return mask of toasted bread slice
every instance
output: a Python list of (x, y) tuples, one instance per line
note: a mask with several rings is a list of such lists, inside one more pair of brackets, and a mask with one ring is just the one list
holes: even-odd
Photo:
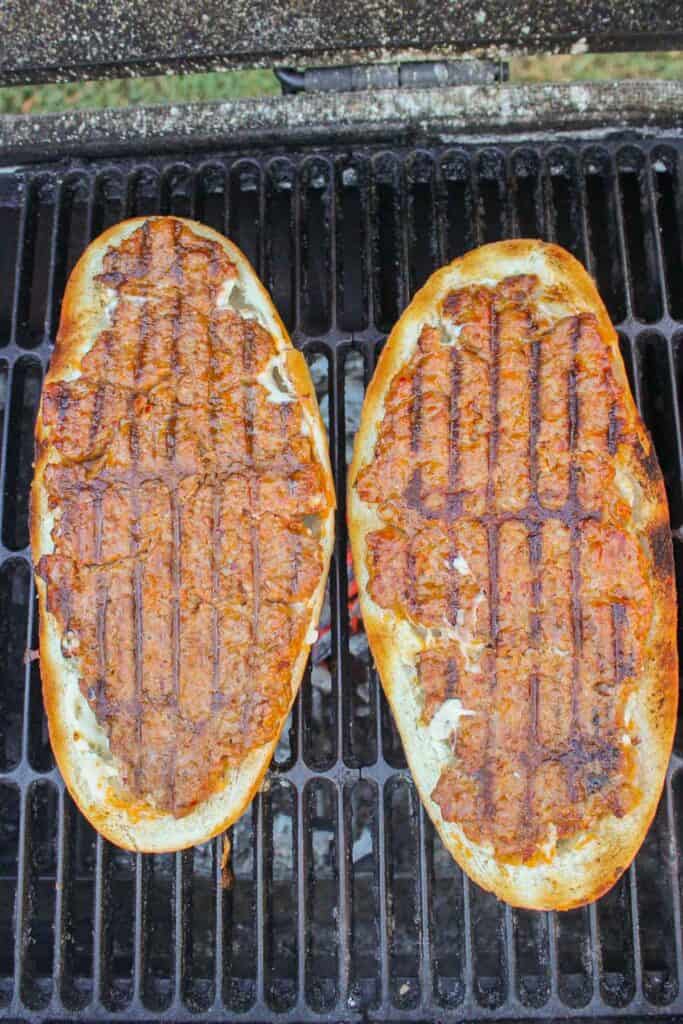
[(240, 250), (220, 234), (196, 222), (170, 216), (128, 219), (106, 231), (87, 248), (68, 281), (54, 354), (45, 382), (36, 428), (36, 463), (31, 495), (30, 530), (40, 608), (40, 666), (52, 748), (72, 797), (93, 826), (119, 847), (165, 853), (200, 843), (228, 827), (245, 809), (261, 783), (302, 678), (321, 609), (333, 543), (334, 493), (326, 437), (307, 363), (294, 348), (268, 294)]
[(593, 283), (582, 266), (562, 248), (531, 239), (485, 245), (433, 274), (390, 333), (367, 392), (348, 481), (348, 512), (354, 563), (369, 642), (422, 800), (450, 853), (475, 882), (515, 906), (539, 909), (568, 909), (596, 899), (616, 881), (637, 853), (658, 805), (674, 736), (678, 692), (675, 585), (666, 493), (652, 444), (633, 401), (615, 331)]

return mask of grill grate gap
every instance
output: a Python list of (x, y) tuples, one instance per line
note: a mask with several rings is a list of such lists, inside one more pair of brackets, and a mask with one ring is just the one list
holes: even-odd
[(514, 912), (515, 955), (517, 978), (517, 996), (523, 1005), (533, 1007), (540, 1007), (546, 1003), (550, 994), (550, 971), (548, 926), (547, 915), (529, 911), (519, 910)]
[(133, 217), (158, 214), (160, 210), (160, 186), (158, 172), (152, 167), (143, 167), (132, 175), (129, 182), (129, 216)]
[(584, 159), (584, 175), (590, 247), (593, 273), (596, 278), (601, 295), (614, 323), (620, 323), (626, 315), (625, 283), (623, 269), (616, 255), (619, 251), (617, 228), (617, 216), (612, 175), (608, 153), (602, 150), (589, 150)]
[(273, 160), (268, 168), (266, 187), (266, 219), (270, 226), (265, 242), (266, 266), (266, 284), (272, 296), (274, 303), (288, 330), (293, 329), (296, 315), (296, 256), (295, 252), (296, 220), (295, 200), (296, 194), (296, 171), (290, 160)]
[(106, 1008), (115, 1011), (124, 1009), (132, 998), (134, 982), (133, 971), (134, 930), (136, 925), (134, 907), (135, 881), (135, 855), (128, 851), (121, 850), (104, 840), (103, 845), (103, 918), (102, 1001)]
[(17, 331), (19, 344), (26, 348), (35, 348), (44, 338), (48, 299), (50, 271), (50, 260), (57, 193), (57, 186), (53, 178), (38, 178), (33, 183), (28, 194), (28, 209), (24, 240), (23, 261), (20, 288)]
[(9, 416), (8, 445), (6, 453), (3, 528), (3, 544), (12, 551), (19, 551), (29, 544), (28, 517), (29, 490), (32, 477), (33, 449), (33, 431), (39, 403), (42, 380), (41, 364), (34, 358), (25, 357), (16, 364), (12, 378), (11, 400)]
[(27, 634), (30, 590), (30, 567), (24, 560), (10, 559), (0, 566), (0, 646), (3, 652), (3, 670), (0, 685), (0, 719), (3, 724), (0, 740), (0, 770), (5, 771), (13, 769), (21, 759), (21, 747), (23, 712), (23, 682), (25, 674), (24, 655), (29, 638)]
[(522, 150), (514, 154), (512, 162), (512, 194), (514, 209), (514, 232), (519, 238), (535, 238), (544, 236), (539, 174), (539, 160), (537, 154), (533, 151)]
[(593, 986), (591, 968), (589, 910), (586, 907), (556, 915), (559, 974), (558, 991), (561, 1001), (571, 1008), (578, 1009), (586, 1006), (591, 997)]
[(407, 242), (409, 285), (409, 297), (413, 296), (418, 289), (422, 286), (438, 264), (439, 256), (435, 222), (434, 199), (434, 167), (432, 158), (428, 154), (419, 152), (407, 163), (405, 191), (407, 198)]
[(25, 195), (24, 181), (17, 175), (1, 175), (0, 180), (0, 236), (3, 240), (0, 250), (0, 281), (4, 282), (0, 294), (0, 347), (7, 345), (12, 337), (14, 299), (17, 281), (17, 256), (19, 249), (22, 213), (22, 202)]
[(13, 785), (1, 784), (0, 789), (0, 991), (0, 1007), (5, 1007), (11, 1002), (13, 991), (14, 961), (14, 905), (17, 893), (17, 880), (19, 837), (19, 817), (20, 799), (19, 790)]
[(400, 314), (403, 303), (403, 288), (401, 240), (402, 208), (400, 183), (400, 170), (398, 162), (391, 154), (382, 154), (374, 160), (372, 195), (373, 199), (372, 220), (374, 230), (372, 246), (375, 320), (377, 328), (385, 333), (389, 331)]
[(480, 1006), (490, 1010), (501, 1006), (506, 999), (508, 987), (505, 941), (505, 907), (489, 893), (470, 882), (471, 941), (472, 949), (474, 995)]
[(64, 868), (65, 888), (63, 894), (64, 909), (62, 942), (63, 946), (63, 971), (61, 999), (68, 1010), (81, 1010), (91, 999), (93, 992), (93, 918), (96, 852), (96, 834), (77, 809), (69, 797), (65, 794), (64, 823), (65, 861)]
[[(363, 628), (357, 596), (357, 587), (350, 589), (346, 615), (347, 623), (348, 649), (345, 653), (344, 676), (346, 683), (345, 713), (343, 727), (348, 740), (348, 749), (345, 754), (346, 761), (351, 765), (371, 765), (377, 758), (376, 728), (373, 719), (373, 710), (376, 700), (377, 675), (372, 670), (367, 637)], [(353, 350), (347, 352), (344, 363), (345, 455), (346, 465), (350, 464), (353, 451), (353, 439), (359, 427), (365, 368), (365, 362), (361, 352)], [(352, 568), (349, 563), (348, 570), (352, 575)]]
[(420, 998), (419, 969), (418, 873), (417, 822), (417, 797), (412, 785), (400, 777), (388, 782), (384, 790), (387, 858), (388, 928), (391, 982), (390, 995), (392, 1003), (402, 1009), (416, 1007)]
[(678, 320), (683, 319), (683, 208), (681, 196), (677, 155), (668, 148), (653, 151), (652, 166), (657, 207), (658, 223), (663, 254), (668, 303), (671, 316)]
[(339, 327), (346, 331), (363, 330), (367, 324), (368, 282), (366, 223), (367, 215), (368, 170), (365, 162), (343, 159), (336, 166), (337, 238), (337, 298)]
[(598, 904), (598, 913), (602, 958), (602, 968), (600, 987), (602, 997), (608, 1005), (616, 1007), (626, 1006), (635, 995), (635, 976), (632, 931), (631, 909), (627, 876), (623, 876), (616, 885)]
[(431, 896), (431, 937), (435, 975), (436, 997), (439, 1005), (451, 1009), (461, 1005), (465, 995), (465, 938), (462, 926), (464, 911), (464, 900), (462, 872), (448, 852), (433, 827), (429, 826), (428, 850), (431, 860), (432, 891)]
[(444, 184), (444, 190), (442, 198), (446, 228), (445, 259), (450, 260), (462, 255), (475, 245), (473, 226), (474, 222), (470, 164), (468, 155), (456, 151), (446, 154), (442, 160), (441, 167)]
[(683, 523), (683, 494), (681, 483), (679, 456), (675, 433), (672, 429), (674, 414), (673, 382), (670, 375), (666, 341), (661, 335), (648, 332), (640, 335), (637, 341), (638, 362), (642, 393), (642, 412), (653, 439), (664, 477), (669, 501), (672, 526), (677, 527)]
[(215, 912), (216, 890), (214, 883), (215, 873), (214, 861), (216, 845), (212, 840), (183, 853), (183, 899), (184, 945), (182, 991), (183, 1001), (192, 1012), (206, 1011), (213, 1003), (215, 996), (214, 976), (216, 936), (215, 931)]
[(478, 234), (477, 245), (496, 241), (508, 236), (508, 221), (505, 198), (507, 194), (507, 180), (504, 159), (500, 152), (486, 149), (481, 155), (477, 166), (478, 204), (477, 208), (478, 224)]
[(297, 926), (296, 855), (295, 843), (296, 829), (296, 795), (292, 785), (281, 780), (274, 780), (265, 794), (265, 829), (267, 841), (265, 880), (266, 888), (265, 898), (266, 928), (265, 944), (266, 1000), (275, 1011), (283, 1011), (295, 1005), (297, 990)]
[(546, 161), (545, 196), (546, 223), (550, 225), (550, 237), (571, 252), (579, 259), (585, 262), (586, 256), (582, 223), (581, 198), (575, 155), (566, 149), (552, 149)]
[(57, 842), (57, 815), (58, 801), (56, 788), (50, 782), (35, 782), (28, 793), (27, 856), (27, 875), (24, 912), (23, 961), (21, 973), (21, 993), (23, 1002), (32, 1009), (43, 1009), (48, 1003), (52, 993), (53, 958), (55, 945), (54, 924)]
[(641, 152), (633, 148), (625, 148), (618, 153), (618, 171), (620, 196), (627, 248), (628, 274), (634, 313), (642, 321), (653, 322), (662, 316), (661, 290), (656, 260), (653, 211), (650, 207), (645, 180), (645, 161)]
[(174, 937), (173, 907), (174, 901), (175, 856), (171, 854), (157, 854), (146, 858), (144, 880), (145, 931), (143, 945), (144, 959), (142, 997), (144, 1005), (154, 1010), (164, 1010), (170, 1003), (173, 997), (174, 953), (173, 943)]
[[(115, 171), (106, 171), (96, 177), (94, 188), (93, 212), (91, 226), (92, 237), (95, 237), (111, 226), (117, 223), (124, 217), (125, 205), (125, 189), (122, 175)], [(59, 289), (56, 287), (56, 294), (59, 295)]]
[(352, 921), (349, 1007), (353, 1010), (375, 1008), (380, 1004), (381, 994), (379, 857), (378, 852), (378, 792), (375, 783), (363, 780), (344, 791), (348, 806), (350, 846), (350, 878)]
[(62, 189), (59, 210), (58, 235), (60, 242), (55, 251), (56, 255), (54, 274), (53, 298), (50, 322), (55, 332), (58, 326), (64, 289), (68, 277), (86, 245), (90, 235), (89, 212), (90, 184), (87, 177), (80, 174), (67, 179)]
[(666, 1005), (674, 999), (678, 990), (675, 944), (673, 929), (673, 896), (669, 883), (671, 876), (671, 840), (666, 812), (666, 799), (664, 795), (653, 824), (636, 859), (636, 869), (638, 880), (638, 905), (640, 925), (640, 941), (644, 992), (648, 1000), (657, 1005)]
[(336, 1003), (338, 994), (338, 932), (337, 921), (339, 916), (338, 897), (338, 840), (336, 832), (337, 813), (335, 788), (328, 780), (321, 780), (307, 785), (304, 794), (304, 824), (307, 902), (306, 959), (306, 1001), (317, 1012), (331, 1011)]

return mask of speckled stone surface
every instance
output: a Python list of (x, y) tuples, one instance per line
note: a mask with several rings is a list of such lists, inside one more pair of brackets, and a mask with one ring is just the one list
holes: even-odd
[(597, 84), (472, 86), (416, 90), (407, 89), (349, 93), (301, 94), (260, 100), (77, 112), (40, 116), (0, 117), (0, 164), (47, 160), (77, 155), (176, 151), (180, 157), (185, 149), (207, 147), (264, 147), (310, 141), (340, 144), (345, 140), (411, 142), (432, 139), (453, 144), (469, 138), (519, 137), (528, 140), (541, 136), (561, 139), (563, 133), (584, 133), (595, 137), (630, 129), (680, 132), (683, 128), (683, 82), (627, 82)]
[(275, 66), (355, 62), (475, 52), (500, 56), (513, 51), (677, 48), (683, 46), (683, 2), (679, 0), (514, 0), (291, 0), (279, 3), (266, 0), (139, 0), (0, 0), (0, 81), (8, 82), (68, 79), (250, 65)]

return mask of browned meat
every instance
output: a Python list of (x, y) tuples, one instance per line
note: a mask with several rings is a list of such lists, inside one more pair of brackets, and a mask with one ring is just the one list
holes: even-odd
[(112, 319), (83, 360), (79, 379), (47, 387), (42, 414), (61, 460), (45, 472), (51, 506), (60, 511), (53, 530), (54, 553), (42, 558), (39, 570), (47, 584), (48, 603), (65, 635), (65, 655), (79, 659), (83, 692), (108, 734), (128, 791), (180, 816), (206, 797), (227, 765), (239, 762), (244, 753), (272, 739), (291, 699), (290, 674), (311, 612), (302, 605), (314, 591), (322, 570), (320, 546), (306, 518), (328, 508), (325, 479), (304, 426), (299, 402), (274, 404), (256, 379), (276, 351), (272, 337), (256, 322), (222, 307), (219, 288), (236, 273), (222, 248), (176, 222), (150, 221), (106, 254), (101, 280), (117, 292)]
[(652, 598), (646, 562), (634, 535), (622, 529), (624, 509), (615, 498), (613, 454), (623, 428), (619, 393), (592, 314), (548, 321), (539, 302), (539, 280), (529, 275), (504, 280), (496, 288), (470, 287), (449, 294), (442, 306), (442, 329), (424, 326), (415, 354), (391, 382), (372, 460), (358, 475), (358, 495), (376, 506), (386, 525), (368, 536), (369, 593), (377, 604), (434, 631), (429, 648), (418, 657), (417, 671), (424, 698), (423, 719), (428, 724), (445, 700), (457, 697), (474, 715), (460, 719), (452, 762), (443, 771), (432, 795), (446, 820), (458, 822), (472, 841), (491, 844), (502, 862), (533, 861), (554, 826), (558, 840), (589, 829), (608, 811), (622, 816), (634, 803), (633, 758), (625, 715), (626, 697), (641, 668)]

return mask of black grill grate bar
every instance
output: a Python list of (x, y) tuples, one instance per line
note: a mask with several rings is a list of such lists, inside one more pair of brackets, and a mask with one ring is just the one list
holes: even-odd
[[(15, 269), (14, 273), (10, 337), (9, 342), (15, 345), (18, 331), (19, 308), (21, 289), (20, 289), (22, 274), (23, 255), (25, 251), (26, 229), (28, 213), (29, 179), (26, 175), (20, 175), (22, 198), (20, 207), (16, 251), (14, 263)], [(3, 441), (3, 454), (6, 450), (6, 445)]]
[[(669, 292), (665, 286), (666, 276), (662, 239), (663, 226), (660, 222), (658, 206), (655, 194), (653, 161), (649, 160), (645, 169), (644, 176), (646, 183), (648, 199), (652, 212), (653, 224), (653, 236), (657, 278), (661, 284), (662, 320), (666, 321), (665, 333), (669, 366), (669, 372), (673, 393), (673, 412), (680, 479), (683, 480), (683, 424), (681, 418), (681, 409), (683, 397), (680, 393), (681, 379), (677, 371), (675, 347), (676, 341), (676, 323), (671, 316)], [(679, 892), (678, 886), (674, 886), (674, 892)], [(677, 942), (681, 938), (677, 932)], [(679, 975), (679, 986), (682, 980)], [(672, 524), (677, 528), (680, 524)], [(674, 819), (669, 815), (670, 821)]]
[(507, 999), (511, 1002), (515, 1002), (517, 993), (517, 966), (515, 952), (515, 922), (516, 912), (509, 904), (505, 904), (504, 911), (504, 925), (507, 985)]
[(103, 953), (102, 944), (104, 911), (103, 898), (104, 839), (97, 833), (95, 841), (94, 907), (93, 912), (94, 923), (93, 936), (93, 1006), (101, 1006), (102, 998), (102, 975)]
[(184, 937), (183, 933), (184, 925), (183, 879), (184, 857), (183, 850), (174, 854), (174, 866), (175, 870), (174, 879), (174, 974), (173, 1005), (179, 1008), (182, 1004), (182, 995), (184, 956)]
[(57, 246), (59, 235), (59, 229), (62, 213), (62, 207), (64, 192), (64, 183), (60, 180), (56, 189), (51, 224), (47, 282), (45, 298), (45, 310), (43, 338), (48, 341), (52, 336), (53, 326), (54, 292), (57, 253)]
[(143, 925), (143, 861), (141, 853), (135, 853), (134, 914), (135, 925), (134, 929), (133, 972), (133, 985), (132, 1000), (136, 1005), (140, 1002), (141, 989), (143, 976), (143, 951), (142, 947)]
[(265, 844), (264, 833), (263, 794), (259, 793), (256, 799), (256, 841), (255, 846), (256, 868), (256, 908), (257, 944), (256, 1004), (263, 1008), (265, 1004), (265, 979), (264, 975), (265, 963), (265, 906), (267, 895), (265, 890), (264, 867), (264, 850)]
[(27, 820), (28, 816), (28, 789), (21, 788), (20, 793), (19, 816), (19, 835), (17, 865), (17, 881), (14, 914), (14, 972), (12, 1005), (20, 1005), (21, 998), (22, 972), (26, 947), (25, 900), (26, 876), (27, 872), (28, 838)]
[(213, 841), (214, 849), (214, 889), (216, 894), (214, 931), (215, 951), (214, 971), (215, 981), (215, 993), (214, 1006), (218, 1009), (222, 1007), (224, 992), (223, 967), (224, 945), (224, 929), (223, 922), (224, 904), (223, 900), (224, 890), (222, 867), (222, 858), (223, 844), (227, 841), (232, 843), (232, 834), (229, 830), (217, 836)]
[(591, 975), (593, 992), (591, 1002), (597, 1007), (600, 1003), (600, 981), (602, 973), (601, 954), (601, 949), (598, 920), (597, 915), (597, 904), (591, 903), (588, 909), (589, 917), (590, 950), (591, 962)]
[(667, 269), (665, 263), (664, 251), (661, 245), (661, 232), (664, 226), (659, 223), (659, 214), (654, 184), (654, 160), (650, 158), (646, 161), (643, 173), (648, 206), (651, 212), (652, 222), (652, 239), (654, 254), (655, 275), (659, 285), (661, 308), (661, 319), (671, 319), (671, 311), (669, 299), (669, 290), (667, 286)]
[(638, 892), (637, 869), (635, 861), (628, 869), (629, 885), (629, 891), (631, 906), (632, 935), (634, 955), (635, 1000), (641, 1001), (643, 997), (643, 985), (642, 954), (640, 938)]
[[(310, 867), (307, 862), (306, 845), (304, 830), (304, 804), (305, 786), (297, 786), (296, 791), (296, 843), (294, 855), (295, 870), (297, 885), (296, 931), (297, 939), (297, 994), (296, 1007), (301, 1012), (305, 1012), (305, 997), (307, 926), (308, 897), (309, 889), (306, 885)], [(303, 729), (301, 720), (302, 702), (299, 698), (295, 707), (299, 723), (297, 743), (298, 747), (298, 759), (302, 760)]]
[(671, 877), (671, 890), (673, 897), (674, 939), (676, 955), (676, 966), (677, 988), (679, 992), (683, 981), (682, 972), (683, 951), (681, 936), (681, 898), (679, 878), (679, 851), (677, 843), (677, 833), (675, 825), (675, 812), (673, 792), (673, 775), (670, 770), (667, 774), (665, 793), (667, 812), (667, 819), (669, 826), (669, 841), (671, 845), (670, 871)]
[(427, 821), (427, 817), (424, 805), (420, 802), (418, 810), (419, 845), (419, 895), (420, 917), (420, 975), (421, 1003), (426, 1009), (430, 1006), (433, 998), (434, 984), (432, 965), (431, 942), (431, 910), (430, 891), (432, 882), (430, 868), (428, 846), (428, 837), (430, 825)]
[(57, 850), (55, 908), (54, 915), (54, 936), (53, 997), (56, 999), (61, 997), (63, 978), (64, 922), (64, 900), (66, 877), (65, 865), (66, 857), (65, 798), (65, 791), (63, 786), (58, 786), (57, 791), (58, 808), (57, 813)]

